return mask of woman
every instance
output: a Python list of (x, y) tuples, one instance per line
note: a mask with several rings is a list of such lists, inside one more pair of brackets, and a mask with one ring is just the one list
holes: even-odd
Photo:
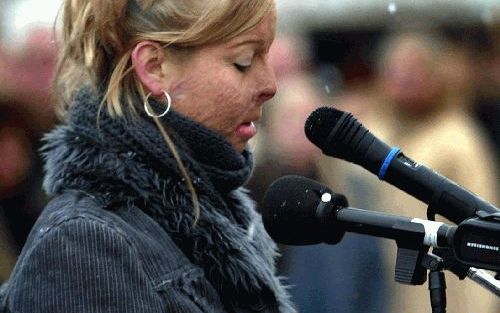
[(275, 246), (263, 229), (261, 219), (244, 191), (239, 188), (249, 177), (252, 167), (251, 154), (244, 148), (256, 131), (253, 122), (259, 119), (263, 103), (274, 96), (276, 88), (273, 73), (267, 62), (267, 53), (273, 40), (276, 21), (275, 5), (272, 0), (195, 1), (185, 0), (130, 1), (67, 0), (64, 5), (63, 46), (57, 85), (71, 104), (62, 108), (66, 123), (47, 136), (43, 151), (46, 162), (45, 190), (56, 197), (44, 211), (32, 231), (9, 282), (2, 289), (3, 305), (13, 312), (295, 312), (274, 271)]

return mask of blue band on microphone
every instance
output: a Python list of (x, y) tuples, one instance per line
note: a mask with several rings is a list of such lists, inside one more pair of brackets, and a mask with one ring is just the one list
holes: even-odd
[(380, 180), (383, 180), (386, 174), (388, 168), (390, 164), (393, 160), (399, 153), (401, 150), (401, 149), (397, 147), (393, 147), (386, 157), (380, 169), (378, 176)]

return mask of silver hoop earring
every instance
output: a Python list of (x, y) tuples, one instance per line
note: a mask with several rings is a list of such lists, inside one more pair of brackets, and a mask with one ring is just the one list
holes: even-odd
[(171, 107), (171, 103), (172, 101), (170, 95), (164, 90), (162, 90), (167, 100), (167, 107), (165, 111), (159, 115), (155, 115), (150, 112), (149, 109), (150, 106), (149, 105), (148, 100), (152, 93), (148, 93), (144, 102), (144, 108), (146, 113), (151, 117), (161, 118), (162, 117), (166, 115), (169, 111)]

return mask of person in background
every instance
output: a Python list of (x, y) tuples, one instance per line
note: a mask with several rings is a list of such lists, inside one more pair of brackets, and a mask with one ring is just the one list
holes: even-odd
[(54, 110), (50, 102), (51, 89), (50, 85), (55, 67), (56, 53), (52, 39), (52, 29), (43, 27), (33, 27), (26, 31), (26, 36), (20, 36), (15, 42), (9, 41), (0, 42), (0, 158), (1, 162), (0, 167), (0, 240), (2, 244), (0, 263), (0, 282), (7, 279), (17, 256), (26, 239), (31, 228), (46, 202), (46, 199), (41, 189), (42, 179), (42, 162), (38, 153), (39, 141), (43, 133), (48, 130), (55, 120)]
[[(475, 65), (474, 69), (476, 74), (478, 88), (475, 95), (476, 97), (473, 109), (479, 119), (485, 127), (491, 139), (494, 144), (497, 158), (497, 164), (500, 164), (500, 123), (498, 122), (500, 119), (500, 20), (488, 27), (487, 37), (489, 41), (488, 47), (479, 51), (474, 63)], [(497, 173), (500, 178), (500, 168)]]
[(46, 136), (43, 151), (46, 174), (43, 187), (53, 198), (44, 210), (32, 230), (9, 280), (0, 291), (0, 303), (4, 311), (20, 313), (52, 312), (295, 312), (287, 292), (275, 273), (276, 247), (263, 228), (262, 221), (247, 193), (241, 187), (251, 175), (253, 160), (246, 143), (256, 134), (255, 122), (261, 118), (263, 105), (276, 93), (276, 81), (268, 60), (268, 52), (274, 38), (276, 23), (276, 8), (273, 0), (201, 1), (178, 0), (136, 1), (109, 1), (66, 0), (63, 5), (60, 60), (56, 80), (56, 89), (60, 97), (59, 111), (64, 122)]
[[(366, 111), (360, 120), (378, 137), (390, 145), (398, 146), (408, 156), (417, 162), (423, 164), (471, 190), (491, 203), (495, 203), (498, 190), (496, 186), (494, 155), (490, 144), (478, 124), (465, 109), (470, 106), (466, 101), (472, 101), (469, 90), (456, 78), (448, 80), (446, 75), (452, 74), (453, 69), (444, 67), (453, 61), (446, 61), (446, 57), (453, 57), (452, 52), (443, 39), (433, 34), (421, 32), (405, 32), (390, 35), (382, 45), (378, 68), (377, 79), (374, 83), (374, 87), (364, 93), (369, 100)], [(359, 166), (325, 157), (321, 162), (323, 171), (346, 173), (366, 185), (366, 194), (372, 201), (366, 208), (382, 211), (393, 214), (426, 219), (426, 205), (389, 184), (381, 183), (376, 177)], [(446, 275), (448, 312), (497, 312), (498, 300), (486, 290), (471, 281), (459, 281), (450, 271)], [(410, 286), (394, 283), (393, 271), (387, 271), (386, 280), (391, 282), (391, 312), (413, 313), (430, 311), (429, 293), (426, 284), (419, 286)], [(385, 248), (388, 267), (394, 269), (396, 257), (396, 245), (386, 240)], [(459, 63), (458, 57), (456, 69), (463, 73), (474, 73), (466, 68), (469, 63)], [(343, 182), (331, 180), (331, 184), (337, 186)], [(467, 77), (465, 81), (472, 81), (475, 77)]]
[[(0, 103), (0, 161), (0, 205), (0, 240), (2, 248), (0, 262), (0, 281), (6, 281), (14, 264), (19, 248), (33, 223), (36, 215), (35, 202), (32, 194), (36, 194), (32, 180), (36, 179), (31, 175), (35, 163), (35, 159), (30, 140), (26, 133), (27, 125), (23, 120), (21, 114), (14, 109)], [(22, 223), (15, 223), (20, 222), (19, 218), (23, 219)]]

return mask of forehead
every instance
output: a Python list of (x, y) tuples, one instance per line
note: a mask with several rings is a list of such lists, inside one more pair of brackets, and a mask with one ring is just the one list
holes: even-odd
[[(274, 40), (277, 20), (275, 9), (266, 16), (253, 28), (226, 41), (213, 43), (201, 46), (193, 50), (194, 54), (188, 54), (191, 56), (199, 56), (203, 58), (207, 58), (211, 55), (218, 55), (233, 54), (247, 47), (255, 47), (255, 50), (259, 52), (268, 52)], [(194, 58), (187, 58), (188, 61)]]
[(277, 19), (276, 12), (277, 11), (273, 10), (258, 24), (253, 28), (233, 38), (227, 42), (227, 45), (231, 47), (241, 45), (247, 43), (253, 43), (260, 44), (266, 46), (270, 46), (274, 39), (276, 29), (276, 25)]

